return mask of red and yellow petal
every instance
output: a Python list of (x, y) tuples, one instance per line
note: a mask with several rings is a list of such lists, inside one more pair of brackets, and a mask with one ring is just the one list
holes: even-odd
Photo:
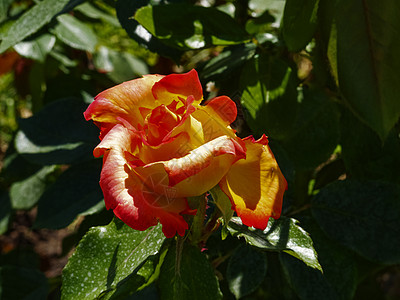
[(279, 218), (281, 213), (283, 194), (287, 187), (287, 183), (268, 145), (267, 137), (265, 135), (256, 142), (252, 137), (244, 139), (247, 150), (245, 159), (240, 160), (235, 163), (227, 174), (220, 182), (220, 187), (231, 200), (233, 207), (244, 224), (248, 226), (252, 226), (259, 229), (265, 229), (268, 223), (269, 217)]
[(107, 135), (102, 142), (97, 148), (98, 154), (104, 154), (103, 161), (103, 168), (101, 174), (100, 185), (103, 191), (105, 201), (107, 209), (113, 209), (116, 216), (131, 227), (137, 230), (143, 230), (155, 225), (159, 222), (163, 225), (163, 231), (167, 237), (172, 237), (177, 232), (182, 236), (188, 227), (181, 214), (190, 211), (190, 209), (185, 198), (170, 197), (156, 193), (154, 190), (144, 184), (134, 171), (135, 167), (128, 161), (133, 158), (129, 151), (132, 147), (132, 139), (131, 132), (121, 125), (116, 125)]
[(237, 116), (237, 109), (236, 105), (229, 97), (225, 96), (221, 96), (212, 99), (206, 102), (202, 109), (206, 111), (213, 119), (219, 120), (221, 124), (225, 127), (229, 125), (234, 122)]
[(157, 162), (141, 167), (134, 169), (145, 183), (158, 193), (168, 194), (172, 194), (178, 197), (187, 197), (198, 196), (206, 192), (217, 184), (235, 162), (237, 160), (244, 157), (244, 150), (241, 144), (227, 136), (222, 136), (201, 146), (191, 151), (185, 156), (164, 161)]
[(193, 69), (187, 73), (181, 74), (172, 74), (165, 77), (159, 81), (154, 85), (152, 90), (155, 99), (162, 101), (167, 98), (170, 104), (173, 100), (178, 101), (186, 100), (187, 97), (194, 96), (195, 104), (199, 104), (203, 98), (202, 88), (197, 72)]
[(118, 117), (126, 120), (135, 127), (139, 124), (143, 123), (143, 116), (139, 108), (141, 107), (152, 108), (157, 106), (156, 102), (152, 93), (152, 89), (153, 85), (165, 76), (157, 75), (147, 75), (140, 78), (125, 82), (102, 92), (96, 96), (94, 101), (88, 107), (84, 114), (86, 120), (92, 119), (94, 121), (101, 123), (109, 123), (116, 124), (120, 122), (117, 119)]

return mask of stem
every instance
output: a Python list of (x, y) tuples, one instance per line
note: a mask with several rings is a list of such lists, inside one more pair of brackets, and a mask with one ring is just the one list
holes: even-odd
[(184, 239), (182, 236), (178, 235), (177, 237), (176, 244), (176, 249), (175, 268), (175, 277), (180, 277), (180, 268), (182, 256), (183, 247), (184, 243)]
[(197, 245), (201, 240), (202, 235), (203, 233), (205, 216), (206, 214), (206, 206), (205, 195), (200, 195), (202, 196), (196, 197), (198, 202), (197, 211), (196, 215), (194, 216), (191, 228), (191, 240), (194, 245)]

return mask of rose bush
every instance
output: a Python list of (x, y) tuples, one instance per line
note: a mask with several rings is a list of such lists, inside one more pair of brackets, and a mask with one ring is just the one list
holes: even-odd
[(182, 215), (196, 213), (188, 204), (187, 198), (201, 195), (218, 185), (229, 198), (235, 211), (244, 224), (261, 229), (266, 227), (270, 216), (276, 218), (280, 217), (283, 195), (287, 184), (268, 145), (268, 138), (264, 135), (257, 141), (251, 136), (244, 139), (237, 137), (230, 125), (235, 119), (237, 114), (236, 105), (230, 98), (223, 96), (212, 99), (201, 105), (203, 98), (201, 85), (196, 71), (192, 70), (186, 74), (150, 75), (120, 84), (99, 94), (84, 113), (86, 120), (92, 119), (100, 129), (100, 144), (94, 149), (94, 157), (104, 156), (100, 182), (107, 209), (112, 209), (117, 217), (136, 230), (144, 230), (160, 222), (166, 237), (172, 237), (177, 233), (182, 236), (189, 227)]

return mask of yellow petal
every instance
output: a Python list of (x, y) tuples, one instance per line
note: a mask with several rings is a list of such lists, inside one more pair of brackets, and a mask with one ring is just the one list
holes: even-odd
[(244, 140), (247, 150), (245, 159), (240, 160), (235, 163), (225, 177), (221, 180), (220, 185), (221, 189), (227, 194), (231, 201), (234, 208), (244, 224), (248, 226), (252, 226), (259, 229), (265, 229), (268, 223), (269, 217), (280, 218), (283, 195), (287, 187), (286, 181), (268, 145), (268, 141), (265, 134), (260, 140), (256, 141), (251, 137)]

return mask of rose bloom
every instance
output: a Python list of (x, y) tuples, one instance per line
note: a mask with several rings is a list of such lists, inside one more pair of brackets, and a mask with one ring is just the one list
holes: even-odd
[(201, 105), (203, 98), (201, 85), (196, 71), (193, 70), (185, 74), (157, 75), (146, 75), (141, 78), (122, 83), (99, 94), (84, 113), (86, 120), (92, 119), (100, 129), (100, 144), (94, 149), (94, 157), (104, 156), (100, 182), (107, 209), (112, 209), (115, 215), (132, 228), (138, 230), (144, 230), (161, 222), (164, 235), (169, 238), (177, 233), (183, 237), (188, 226), (182, 215), (196, 213), (189, 207), (187, 198), (201, 195), (218, 185), (231, 201), (232, 207), (245, 225), (261, 229), (266, 229), (269, 217), (279, 218), (281, 211), (283, 194), (287, 184), (268, 145), (268, 138), (264, 135), (257, 141), (251, 136), (244, 139), (238, 138), (230, 125), (236, 118), (237, 112), (235, 103), (229, 98), (225, 96), (216, 97)]

